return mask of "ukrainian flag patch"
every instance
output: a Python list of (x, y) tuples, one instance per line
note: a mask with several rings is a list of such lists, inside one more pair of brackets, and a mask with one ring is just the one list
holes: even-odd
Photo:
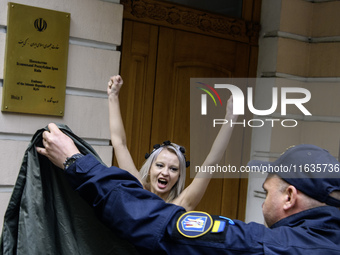
[(211, 227), (212, 229), (213, 222), (212, 218), (208, 213), (196, 211), (190, 211), (192, 212), (187, 212), (181, 215), (177, 221), (177, 230), (184, 236), (190, 238), (195, 238), (203, 235), (210, 231)]
[(224, 231), (226, 225), (226, 221), (222, 220), (215, 220), (211, 231), (213, 233), (220, 233)]

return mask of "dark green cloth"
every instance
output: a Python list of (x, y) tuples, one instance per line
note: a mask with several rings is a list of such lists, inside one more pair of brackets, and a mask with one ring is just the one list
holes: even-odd
[[(76, 192), (72, 190), (64, 175), (63, 171), (55, 166), (45, 157), (37, 153), (36, 146), (42, 146), (42, 134), (48, 127), (36, 131), (25, 153), (16, 183), (5, 215), (0, 244), (0, 254), (7, 255), (17, 254), (22, 255), (36, 255), (40, 254), (49, 255), (56, 254), (60, 255), (93, 254), (103, 255), (108, 254), (137, 254), (135, 249), (128, 241), (123, 240), (101, 223), (95, 216), (91, 207), (84, 202)], [(100, 160), (98, 155), (91, 146), (77, 136), (65, 125), (57, 126), (72, 139), (82, 154), (91, 153)]]

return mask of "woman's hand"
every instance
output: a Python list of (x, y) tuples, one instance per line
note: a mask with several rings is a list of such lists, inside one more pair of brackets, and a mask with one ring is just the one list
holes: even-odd
[(234, 115), (233, 112), (233, 96), (231, 95), (228, 100), (227, 102), (226, 113), (226, 119), (230, 119), (234, 121), (236, 121), (238, 117), (238, 115)]
[(116, 95), (118, 96), (120, 89), (123, 83), (123, 80), (120, 75), (116, 75), (111, 77), (109, 82), (108, 83), (107, 93), (109, 97), (111, 94)]

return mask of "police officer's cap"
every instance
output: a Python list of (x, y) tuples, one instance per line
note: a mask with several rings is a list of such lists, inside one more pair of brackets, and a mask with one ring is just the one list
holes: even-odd
[(306, 144), (302, 144), (288, 148), (275, 162), (269, 162), (253, 160), (248, 163), (248, 166), (259, 171), (277, 174), (283, 179), (307, 195), (323, 203), (340, 208), (340, 200), (329, 195), (334, 191), (340, 191), (340, 163), (326, 150), (314, 145)]

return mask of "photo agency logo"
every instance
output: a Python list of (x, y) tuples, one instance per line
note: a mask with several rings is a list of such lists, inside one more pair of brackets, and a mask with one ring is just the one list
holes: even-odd
[(202, 85), (206, 87), (207, 88), (197, 87), (197, 88), (202, 90), (203, 91), (207, 93), (206, 94), (202, 94), (201, 97), (201, 113), (202, 115), (206, 115), (207, 113), (207, 95), (208, 94), (212, 99), (214, 102), (216, 107), (217, 105), (215, 98), (209, 90), (210, 89), (217, 97), (219, 101), (221, 106), (223, 106), (223, 104), (221, 99), (219, 95), (215, 89), (209, 85), (201, 82), (197, 82), (197, 83)]
[[(270, 134), (272, 128), (279, 131), (283, 128), (294, 128), (303, 120), (312, 115), (311, 111), (312, 97), (310, 92), (303, 81), (291, 80), (276, 78), (190, 78), (190, 160), (191, 164), (190, 173), (190, 177), (195, 177), (197, 173), (206, 173), (211, 174), (212, 178), (247, 178), (248, 169), (244, 166), (240, 166), (229, 154), (217, 164), (209, 165), (202, 165), (203, 161), (210, 151), (212, 146), (222, 127), (250, 128), (254, 128), (258, 130), (260, 135)], [(238, 139), (243, 139), (238, 132), (233, 134), (235, 141), (242, 142)], [(230, 112), (226, 113), (227, 109), (233, 112), (234, 115), (238, 115), (238, 119), (230, 118)], [(228, 100), (232, 96), (233, 100), (233, 105), (228, 104)]]
[[(208, 82), (195, 81), (195, 85), (200, 84), (201, 86), (195, 88), (205, 92), (200, 94), (200, 116), (215, 115), (216, 109), (209, 107), (207, 96), (208, 94), (216, 107), (218, 106), (217, 99), (222, 107), (223, 105), (221, 97), (225, 94), (231, 94), (233, 97), (233, 115), (239, 115), (237, 122), (229, 121), (223, 118), (212, 118), (212, 126), (228, 124), (231, 126), (238, 125), (253, 127), (263, 127), (267, 122), (273, 127), (278, 123), (284, 127), (296, 127), (298, 124), (298, 120), (291, 118), (287, 118), (287, 106), (291, 105), (299, 110), (305, 116), (312, 115), (305, 105), (311, 98), (311, 94), (309, 90), (301, 87), (273, 87), (269, 88), (271, 97), (259, 98), (263, 101), (271, 102), (271, 107), (264, 109), (257, 109), (254, 105), (254, 92), (252, 87), (246, 87), (246, 96), (238, 85), (230, 84), (224, 84), (219, 81), (209, 85)], [(244, 118), (245, 112), (245, 106), (256, 118), (247, 120)], [(273, 113), (277, 113), (279, 102), (280, 104), (280, 118), (276, 118), (270, 117)]]

